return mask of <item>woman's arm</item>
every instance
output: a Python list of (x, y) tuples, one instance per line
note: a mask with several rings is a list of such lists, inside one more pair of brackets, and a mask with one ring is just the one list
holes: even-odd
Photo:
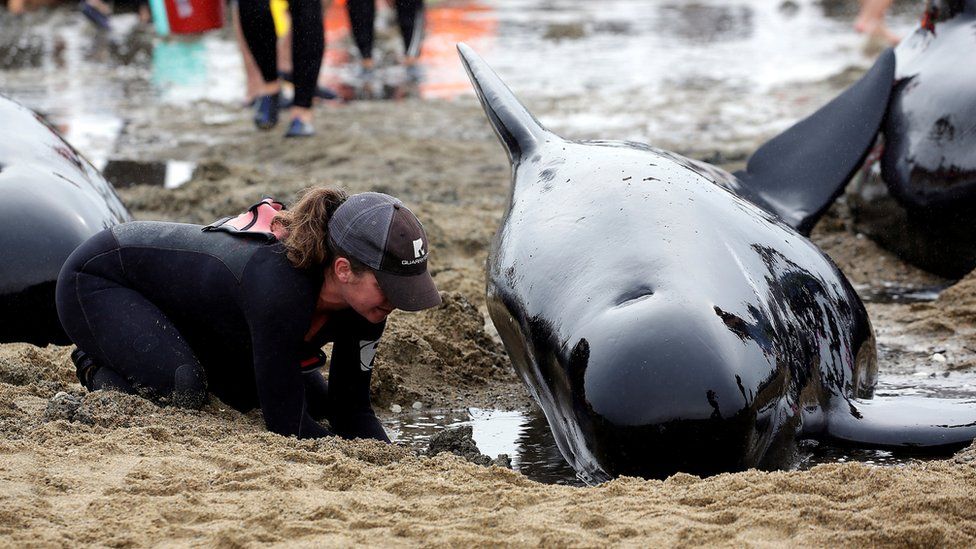
[(309, 438), (329, 436), (333, 433), (315, 421), (307, 409), (305, 384), (300, 364), (304, 335), (310, 323), (316, 295), (314, 285), (292, 271), (283, 269), (276, 263), (284, 259), (258, 252), (249, 262), (242, 277), (242, 304), (250, 329), (256, 387), (265, 423), (269, 430), (282, 435)]
[(330, 424), (337, 434), (345, 438), (369, 438), (391, 442), (372, 408), (370, 400), (370, 384), (373, 362), (373, 357), (383, 326), (379, 325), (369, 333), (341, 338), (335, 342), (329, 376)]

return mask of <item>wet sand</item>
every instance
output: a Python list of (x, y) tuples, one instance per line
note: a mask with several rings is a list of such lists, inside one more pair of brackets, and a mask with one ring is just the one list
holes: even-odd
[[(972, 545), (976, 539), (976, 446), (945, 460), (885, 468), (853, 463), (823, 464), (807, 471), (745, 472), (702, 479), (680, 474), (661, 482), (622, 478), (597, 487), (579, 488), (539, 484), (504, 468), (478, 466), (453, 456), (424, 457), (403, 446), (334, 440), (300, 441), (267, 433), (258, 411), (242, 415), (213, 398), (201, 412), (161, 407), (140, 398), (109, 392), (85, 393), (75, 379), (67, 348), (0, 344), (0, 542), (12, 545), (200, 545), (230, 547), (257, 545), (494, 545), (600, 546), (612, 543), (631, 545)], [(113, 150), (113, 158), (194, 161), (198, 166), (191, 181), (178, 189), (130, 188), (119, 192), (137, 218), (205, 223), (243, 209), (267, 193), (289, 202), (307, 185), (337, 185), (351, 192), (378, 190), (401, 197), (423, 220), (432, 241), (431, 269), (446, 299), (442, 308), (416, 314), (394, 313), (378, 353), (372, 390), (375, 409), (386, 415), (392, 406), (523, 409), (532, 406), (485, 314), (483, 261), (508, 195), (510, 167), (473, 96), (449, 101), (366, 102), (319, 107), (316, 138), (285, 142), (279, 131), (256, 134), (247, 111), (205, 101), (190, 106), (144, 105), (125, 114), (125, 126)], [(959, 372), (976, 367), (976, 277), (970, 275), (930, 303), (868, 303), (881, 350), (881, 373), (924, 371)], [(852, 231), (842, 203), (816, 228), (813, 238), (866, 294), (892, 285), (923, 288), (950, 284), (911, 267)], [(735, 170), (762, 137), (709, 139), (711, 130), (700, 140), (668, 142), (664, 136), (654, 142)], [(817, 105), (858, 75), (854, 72), (780, 91), (782, 101)], [(552, 103), (528, 98), (529, 109), (545, 112)]]
[[(401, 446), (332, 440), (300, 441), (267, 433), (257, 412), (241, 415), (214, 399), (199, 413), (157, 406), (137, 397), (105, 392), (86, 394), (74, 380), (67, 348), (0, 345), (0, 479), (0, 538), (11, 544), (199, 545), (236, 546), (270, 543), (285, 545), (503, 545), (592, 546), (615, 542), (634, 544), (966, 545), (976, 542), (976, 447), (950, 460), (884, 468), (852, 463), (820, 465), (808, 471), (736, 473), (703, 479), (681, 474), (662, 482), (623, 478), (598, 487), (578, 488), (538, 484), (510, 470), (477, 466), (452, 456), (425, 457)], [(213, 104), (184, 109), (161, 107), (130, 123), (118, 150), (200, 162), (193, 179), (180, 189), (134, 188), (119, 192), (138, 218), (204, 222), (241, 209), (265, 193), (287, 200), (309, 184), (343, 185), (350, 193), (374, 188), (400, 196), (418, 212), (431, 234), (435, 278), (447, 297), (442, 308), (419, 314), (395, 314), (378, 356), (373, 394), (378, 411), (419, 401), (426, 407), (525, 407), (530, 405), (484, 315), (482, 266), (507, 194), (509, 167), (472, 97), (444, 103), (363, 103), (320, 109), (317, 138), (287, 143), (276, 133), (256, 134), (244, 112)], [(901, 334), (948, 350), (948, 368), (972, 367), (970, 344), (976, 318), (976, 278), (966, 278), (929, 304), (870, 304), (880, 340)], [(886, 281), (922, 286), (941, 282), (908, 266), (845, 228), (843, 208), (836, 208), (814, 235), (856, 284), (871, 286)], [(220, 119), (200, 130), (199, 119)]]

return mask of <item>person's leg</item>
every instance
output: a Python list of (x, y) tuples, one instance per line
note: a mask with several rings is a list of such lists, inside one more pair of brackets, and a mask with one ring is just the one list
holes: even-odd
[(277, 38), (275, 33), (274, 22), (268, 0), (239, 0), (238, 4), (242, 33), (249, 49), (260, 71), (262, 79), (261, 87), (256, 106), (254, 121), (259, 129), (269, 129), (277, 123), (280, 97), (280, 84), (278, 79), (276, 49)]
[(347, 10), (354, 39), (361, 56), (364, 67), (369, 68), (373, 67), (372, 54), (375, 16), (376, 12), (375, 0), (347, 0)]
[(277, 53), (278, 65), (279, 73), (293, 73), (292, 49), (293, 49), (293, 31), (290, 27), (288, 32), (279, 38), (278, 42)]
[(263, 82), (262, 74), (259, 69), (256, 62), (249, 49), (242, 32), (240, 17), (238, 8), (235, 4), (232, 9), (232, 22), (236, 40), (241, 56), (245, 71), (246, 81), (246, 103), (250, 105), (261, 94)]
[[(321, 0), (290, 0), (289, 7), (292, 23), (292, 51), (294, 95), (291, 112), (292, 126), (286, 135), (293, 137), (311, 135), (312, 103), (315, 93), (325, 45), (324, 40)], [(295, 119), (302, 123), (297, 130), (293, 127)]]
[(269, 3), (265, 0), (239, 0), (238, 8), (242, 34), (247, 46), (257, 65), (268, 92), (273, 93), (278, 92), (278, 84), (276, 50), (276, 36)]
[(885, 24), (885, 19), (886, 13), (892, 4), (892, 0), (861, 0), (861, 7), (853, 27), (859, 32), (874, 37), (880, 38), (891, 44), (897, 44), (900, 38), (892, 32)]
[(399, 26), (404, 44), (405, 64), (413, 64), (420, 55), (425, 27), (424, 0), (396, 0), (396, 10)]
[(76, 363), (86, 359), (92, 362), (84, 366), (88, 373), (82, 381), (91, 389), (115, 389), (168, 400), (179, 406), (198, 408), (205, 402), (207, 392), (206, 373), (190, 347), (165, 315), (142, 295), (120, 283), (116, 274), (121, 272), (119, 253), (110, 231), (104, 231), (84, 244), (70, 256), (60, 274), (56, 294), (59, 317), (66, 332), (82, 353)]

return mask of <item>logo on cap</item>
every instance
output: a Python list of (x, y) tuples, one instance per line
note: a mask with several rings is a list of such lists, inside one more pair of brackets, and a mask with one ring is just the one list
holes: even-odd
[(417, 239), (413, 241), (414, 253), (415, 258), (421, 258), (424, 254), (423, 246), (423, 242), (422, 237), (421, 239)]

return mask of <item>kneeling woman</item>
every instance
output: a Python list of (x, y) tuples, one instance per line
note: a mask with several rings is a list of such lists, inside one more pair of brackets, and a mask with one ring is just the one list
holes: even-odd
[[(66, 331), (78, 348), (72, 355), (81, 382), (90, 390), (111, 389), (140, 394), (186, 407), (200, 407), (209, 391), (242, 412), (260, 405), (268, 430), (304, 438), (332, 435), (389, 441), (370, 404), (369, 385), (375, 350), (389, 313), (397, 308), (415, 312), (441, 303), (427, 268), (428, 240), (419, 220), (397, 199), (377, 192), (346, 196), (340, 191), (321, 188), (308, 191), (291, 211), (269, 200), (255, 205), (247, 213), (207, 226), (154, 222), (125, 223), (102, 231), (80, 246), (65, 263), (57, 284), (57, 310)], [(320, 347), (334, 341), (328, 385), (317, 368), (327, 361)], [(327, 418), (332, 431), (317, 422)]]

